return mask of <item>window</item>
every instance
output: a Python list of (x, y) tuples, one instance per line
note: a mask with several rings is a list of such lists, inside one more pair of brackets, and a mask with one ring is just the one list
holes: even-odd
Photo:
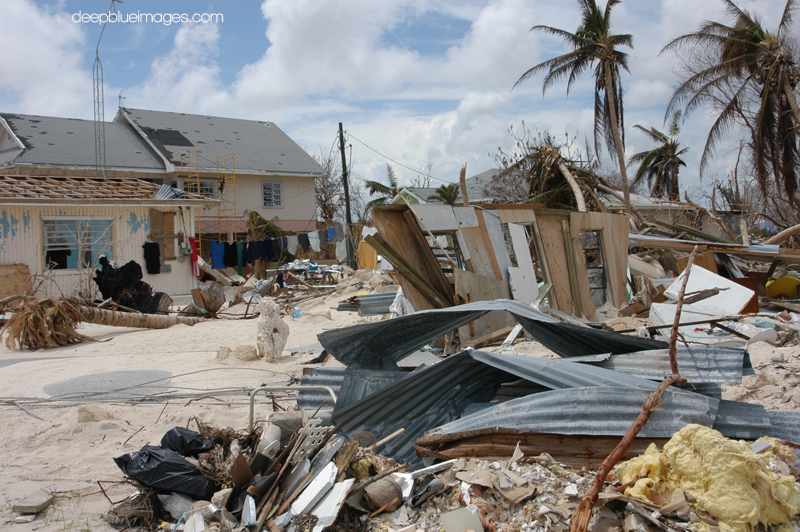
[[(200, 191), (199, 192), (202, 196), (213, 199), (217, 199), (217, 183), (213, 180), (201, 180), (199, 186)], [(192, 181), (184, 179), (183, 188), (184, 192), (198, 193), (198, 186), (197, 181)]]
[(262, 191), (263, 207), (274, 207), (283, 208), (282, 182), (276, 181), (262, 181)]
[(112, 260), (112, 220), (81, 219), (77, 220), (44, 220), (43, 231), (45, 266), (49, 269), (73, 269), (90, 268), (97, 265), (99, 256), (103, 254)]

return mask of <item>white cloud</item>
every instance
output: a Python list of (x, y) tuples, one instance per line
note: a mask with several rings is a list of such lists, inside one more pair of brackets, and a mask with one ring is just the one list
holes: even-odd
[(624, 96), (624, 104), (627, 109), (640, 108), (646, 109), (656, 106), (664, 107), (671, 96), (672, 90), (665, 81), (646, 79), (637, 79), (630, 84), (630, 88)]
[(4, 0), (2, 7), (2, 21), (4, 50), (0, 55), (0, 89), (11, 94), (11, 101), (2, 102), (5, 110), (44, 115), (73, 116), (77, 114), (92, 116), (92, 73), (82, 68), (82, 64), (86, 59), (86, 38), (80, 24), (72, 22), (69, 14), (62, 9), (36, 5), (31, 0)]

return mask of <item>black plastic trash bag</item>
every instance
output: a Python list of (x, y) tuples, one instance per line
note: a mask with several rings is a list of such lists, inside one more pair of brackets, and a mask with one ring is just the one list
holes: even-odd
[(175, 427), (163, 435), (161, 442), (161, 447), (174, 451), (183, 456), (196, 456), (202, 453), (211, 451), (214, 447), (214, 443), (195, 431), (181, 427)]
[(208, 500), (219, 488), (213, 480), (203, 475), (195, 466), (173, 451), (157, 446), (146, 445), (140, 451), (124, 455), (113, 459), (119, 468), (127, 475), (137, 480), (146, 486), (159, 490), (170, 491), (186, 495), (198, 500)]

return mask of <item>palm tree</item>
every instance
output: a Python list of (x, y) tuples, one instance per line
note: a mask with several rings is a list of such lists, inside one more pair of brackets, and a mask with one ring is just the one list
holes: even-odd
[[(708, 20), (696, 31), (676, 38), (661, 50), (688, 51), (695, 65), (702, 65), (677, 87), (670, 101), (667, 113), (682, 106), (688, 113), (708, 103), (717, 103), (721, 110), (709, 133), (701, 159), (701, 176), (713, 154), (715, 142), (738, 121), (743, 121), (750, 130), (751, 147), (757, 178), (764, 191), (771, 171), (779, 188), (783, 188), (794, 203), (800, 205), (794, 196), (798, 185), (797, 166), (800, 162), (800, 151), (798, 150), (800, 115), (794, 89), (800, 78), (793, 54), (790, 31), (793, 12), (798, 6), (798, 0), (787, 0), (779, 25), (775, 31), (764, 30), (759, 17), (740, 8), (731, 0), (722, 0), (733, 22), (731, 26)], [(712, 53), (711, 64), (701, 62)]]
[(679, 144), (676, 138), (680, 131), (679, 121), (681, 117), (681, 110), (675, 110), (668, 126), (669, 135), (664, 133), (652, 127), (649, 129), (637, 124), (633, 126), (648, 135), (655, 142), (659, 144), (656, 148), (638, 153), (632, 156), (629, 161), (630, 164), (638, 163), (639, 167), (633, 181), (634, 187), (645, 180), (650, 188), (650, 195), (658, 197), (666, 197), (672, 200), (679, 200), (679, 186), (678, 175), (680, 166), (686, 166), (685, 162), (680, 158), (689, 148), (679, 149)]
[(550, 85), (560, 79), (567, 77), (567, 94), (578, 76), (594, 64), (595, 90), (594, 134), (595, 150), (599, 148), (599, 138), (604, 137), (611, 157), (618, 160), (622, 177), (624, 197), (627, 212), (631, 212), (630, 197), (624, 154), (624, 131), (622, 85), (619, 78), (621, 68), (629, 72), (626, 53), (619, 51), (617, 47), (625, 46), (632, 47), (632, 36), (628, 34), (612, 34), (610, 18), (612, 8), (621, 0), (608, 0), (605, 10), (601, 10), (595, 0), (579, 0), (582, 20), (575, 33), (543, 25), (534, 26), (531, 30), (540, 30), (560, 38), (573, 49), (569, 52), (545, 61), (526, 71), (516, 83), (514, 87), (540, 72), (547, 70), (543, 83), (543, 94)]
[(389, 201), (397, 195), (400, 191), (396, 175), (392, 167), (387, 163), (386, 167), (388, 186), (378, 181), (365, 181), (365, 184), (370, 195), (380, 194), (380, 197), (373, 200), (366, 205), (370, 207), (374, 205), (383, 204)]
[(427, 198), (429, 200), (435, 200), (447, 205), (455, 205), (460, 195), (460, 189), (458, 184), (452, 183), (453, 184), (442, 185), (436, 189), (435, 193)]

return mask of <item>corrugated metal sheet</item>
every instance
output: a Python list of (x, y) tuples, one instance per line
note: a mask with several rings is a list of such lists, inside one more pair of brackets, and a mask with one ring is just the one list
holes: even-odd
[[(337, 397), (336, 409), (338, 410), (371, 394), (400, 379), (411, 373), (407, 371), (389, 371), (365, 370), (331, 367), (321, 367), (319, 368), (305, 368), (301, 380), (301, 385), (310, 386), (326, 386), (332, 389)], [(301, 409), (312, 411), (317, 409), (325, 402), (324, 408), (331, 408), (335, 405), (330, 405), (330, 396), (327, 392), (313, 391), (300, 391), (298, 398), (298, 405)]]
[[(339, 302), (337, 310), (342, 311), (358, 311), (360, 316), (374, 315), (381, 314), (385, 314), (390, 312), (389, 308), (394, 301), (396, 293), (382, 293), (378, 294), (359, 295), (344, 301)], [(353, 299), (356, 303), (349, 303)]]
[[(702, 345), (678, 348), (676, 354), (677, 363), (681, 376), (692, 382), (707, 383), (741, 382), (745, 358), (749, 363), (749, 357), (745, 349), (730, 347)], [(649, 379), (660, 380), (671, 373), (668, 349), (662, 349), (610, 356), (607, 360), (597, 361), (580, 358), (571, 360), (584, 363)]]
[[(326, 386), (332, 389), (338, 398), (344, 378), (344, 373), (347, 368), (341, 367), (321, 367), (317, 368), (304, 368), (300, 384), (306, 386)], [(314, 411), (318, 408), (325, 402), (327, 408), (332, 408), (329, 404), (331, 397), (327, 392), (317, 391), (300, 391), (297, 403), (300, 408), (304, 410)]]
[(373, 369), (396, 369), (396, 362), (433, 340), (475, 320), (493, 310), (504, 310), (511, 313), (535, 339), (563, 357), (568, 357), (610, 352), (617, 354), (653, 349), (662, 349), (668, 346), (664, 343), (561, 322), (521, 302), (500, 299), (495, 301), (481, 301), (444, 309), (426, 310), (389, 320), (323, 332), (317, 338), (335, 358), (349, 367), (357, 367)]
[(796, 412), (774, 411), (767, 411), (766, 413), (773, 426), (769, 435), (773, 437), (788, 441), (800, 445), (800, 413)]
[(513, 376), (475, 361), (466, 352), (451, 357), (435, 365), (420, 368), (411, 375), (394, 383), (371, 395), (334, 413), (334, 423), (341, 423), (340, 431), (350, 437), (355, 433), (367, 432), (376, 441), (402, 428), (406, 431), (385, 444), (379, 452), (384, 455), (393, 457), (400, 462), (409, 461), (416, 467), (422, 464), (411, 445), (427, 430), (457, 418), (469, 404), (477, 402), (488, 402), (494, 395), (501, 382), (515, 380)]
[[(79, 207), (75, 206), (17, 206), (5, 205), (0, 208), (0, 264), (24, 263), (29, 267), (31, 274), (42, 274), (44, 270), (44, 257), (42, 240), (43, 220), (55, 218), (67, 219), (85, 217), (113, 220), (113, 259), (119, 266), (133, 259), (144, 266), (143, 245), (150, 231), (148, 207), (116, 206)], [(167, 261), (173, 271), (154, 275), (147, 274), (144, 267), (143, 281), (151, 285), (154, 291), (160, 291), (172, 295), (189, 293), (194, 286), (194, 278), (191, 274), (191, 264), (188, 260), (183, 262)], [(77, 270), (53, 270), (52, 281), (43, 285), (37, 295), (57, 297), (64, 293), (98, 293), (89, 269), (80, 274)], [(193, 235), (191, 209), (183, 208), (186, 225), (185, 234)], [(175, 217), (175, 234), (185, 231), (178, 213)], [(178, 209), (159, 209), (164, 212), (173, 211), (177, 213)]]
[(774, 429), (763, 406), (754, 404), (722, 400), (719, 404), (717, 416), (712, 427), (728, 438), (754, 440), (769, 434)]
[[(616, 387), (587, 387), (550, 391), (512, 400), (436, 428), (430, 434), (449, 434), (495, 427), (506, 428), (535, 432), (574, 435), (624, 435), (642, 410), (642, 405), (650, 393), (645, 390)], [(662, 397), (663, 404), (652, 415), (640, 433), (643, 437), (656, 438), (668, 438), (690, 422), (711, 427), (716, 411), (717, 401), (698, 394), (668, 391)]]

